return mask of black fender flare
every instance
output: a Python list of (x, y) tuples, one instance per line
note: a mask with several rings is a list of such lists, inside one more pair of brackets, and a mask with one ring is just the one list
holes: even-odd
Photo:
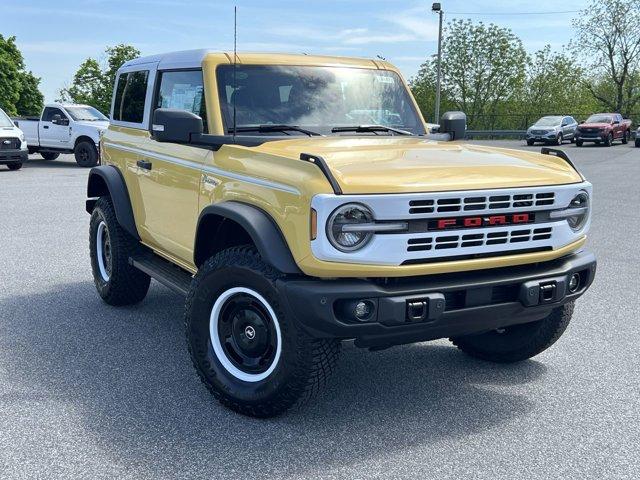
[(139, 241), (140, 239), (136, 226), (130, 199), (124, 178), (121, 173), (116, 167), (109, 165), (105, 165), (92, 168), (89, 173), (87, 188), (86, 212), (92, 213), (98, 198), (102, 196), (109, 195), (113, 203), (118, 223), (130, 234)]
[(197, 266), (199, 260), (198, 255), (199, 248), (203, 248), (201, 243), (207, 240), (200, 235), (200, 227), (204, 218), (209, 215), (214, 215), (228, 219), (237, 223), (247, 232), (255, 245), (263, 260), (281, 272), (287, 274), (302, 274), (294, 259), (283, 235), (278, 226), (271, 216), (259, 208), (245, 203), (234, 201), (227, 201), (210, 205), (204, 208), (199, 216), (194, 249), (194, 262)]

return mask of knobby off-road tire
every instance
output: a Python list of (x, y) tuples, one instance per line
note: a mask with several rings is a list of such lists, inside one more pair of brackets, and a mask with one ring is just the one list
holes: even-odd
[(478, 335), (473, 335), (451, 338), (452, 343), (465, 353), (477, 358), (498, 363), (511, 363), (526, 360), (542, 352), (554, 344), (567, 328), (573, 312), (574, 304), (570, 302), (553, 310), (550, 315), (540, 321), (508, 327), (500, 331), (493, 331)]
[(195, 276), (186, 301), (185, 324), (187, 343), (194, 366), (203, 383), (222, 405), (242, 414), (255, 417), (270, 417), (278, 415), (295, 405), (303, 403), (315, 395), (324, 384), (334, 368), (339, 354), (340, 343), (336, 340), (311, 338), (284, 310), (275, 283), (283, 274), (264, 262), (257, 251), (250, 245), (224, 250), (206, 261)]
[(149, 276), (129, 264), (129, 257), (141, 251), (142, 247), (139, 242), (124, 230), (117, 221), (114, 208), (109, 197), (101, 197), (96, 204), (90, 219), (90, 251), (92, 270), (96, 288), (100, 296), (107, 304), (117, 306), (134, 304), (140, 302), (146, 295), (149, 288), (150, 280)]
[(76, 146), (74, 150), (74, 154), (77, 164), (81, 167), (92, 167), (98, 165), (98, 153), (96, 147), (91, 143), (87, 141), (81, 141)]
[(40, 154), (44, 160), (54, 160), (58, 158), (60, 154), (59, 153), (51, 152), (40, 152)]
[(11, 163), (7, 163), (7, 165), (8, 169), (13, 171), (21, 169), (23, 165), (22, 162), (9, 162)]

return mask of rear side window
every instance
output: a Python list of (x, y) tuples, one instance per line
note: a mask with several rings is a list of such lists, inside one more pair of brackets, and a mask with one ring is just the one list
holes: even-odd
[(113, 120), (134, 123), (142, 123), (144, 117), (145, 103), (149, 71), (140, 71), (124, 73), (119, 76), (116, 91), (116, 95), (114, 103)]
[(199, 116), (203, 119), (204, 131), (207, 132), (207, 121), (203, 83), (203, 75), (201, 70), (191, 70), (189, 71), (173, 71), (161, 72), (159, 85), (154, 110), (158, 108), (167, 108), (184, 110), (189, 111)]

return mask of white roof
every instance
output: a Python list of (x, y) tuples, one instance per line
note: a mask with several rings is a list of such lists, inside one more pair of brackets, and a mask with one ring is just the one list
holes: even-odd
[(162, 54), (141, 57), (128, 61), (122, 65), (121, 69), (133, 66), (148, 64), (157, 64), (158, 69), (179, 68), (193, 68), (200, 67), (206, 55), (210, 53), (220, 52), (219, 50), (207, 49), (198, 49), (194, 50), (189, 50), (173, 52)]

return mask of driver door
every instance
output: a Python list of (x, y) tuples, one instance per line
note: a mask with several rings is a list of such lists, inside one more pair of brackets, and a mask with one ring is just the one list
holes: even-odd
[(70, 120), (62, 109), (54, 107), (46, 107), (39, 123), (39, 132), (40, 146), (59, 149), (63, 149), (68, 148), (71, 138), (71, 133)]

